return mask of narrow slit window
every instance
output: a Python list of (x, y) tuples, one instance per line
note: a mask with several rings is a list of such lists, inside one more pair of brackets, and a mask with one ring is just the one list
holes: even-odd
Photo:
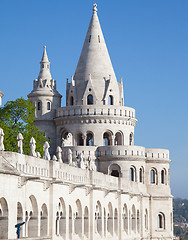
[(98, 34), (98, 40), (100, 44), (100, 36)]

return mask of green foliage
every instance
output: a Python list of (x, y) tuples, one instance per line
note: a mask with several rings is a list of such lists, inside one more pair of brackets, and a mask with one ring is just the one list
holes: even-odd
[(34, 137), (36, 141), (36, 152), (40, 152), (41, 156), (43, 152), (43, 145), (46, 140), (47, 142), (46, 136), (45, 138), (44, 133), (39, 131), (37, 127), (33, 124), (35, 117), (34, 118), (35, 108), (31, 102), (22, 98), (19, 98), (14, 101), (8, 101), (5, 105), (4, 107), (0, 108), (0, 126), (3, 130), (5, 135), (4, 138), (5, 151), (12, 151), (17, 152), (17, 137), (18, 133), (22, 133), (24, 139), (23, 142), (23, 148), (24, 154), (29, 155), (30, 151), (29, 140), (30, 142), (31, 137)]

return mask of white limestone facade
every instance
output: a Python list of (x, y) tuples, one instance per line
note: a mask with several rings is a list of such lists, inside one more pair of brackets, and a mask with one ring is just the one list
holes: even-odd
[(2, 149), (0, 153), (0, 181), (1, 185), (0, 192), (0, 239), (16, 239), (15, 223), (26, 221), (21, 230), (21, 237), (34, 239), (73, 240), (81, 239), (96, 240), (102, 239), (121, 240), (146, 240), (173, 239), (173, 218), (172, 197), (170, 188), (169, 157), (169, 151), (165, 149), (148, 149), (144, 147), (134, 145), (134, 130), (137, 121), (134, 108), (124, 106), (123, 81), (117, 81), (100, 25), (97, 13), (97, 7), (94, 3), (92, 16), (75, 73), (70, 82), (67, 81), (66, 90), (66, 106), (61, 107), (61, 96), (56, 89), (56, 82), (52, 78), (50, 71), (50, 66), (45, 46), (40, 66), (40, 72), (38, 77), (34, 82), (33, 89), (28, 97), (36, 107), (35, 124), (50, 139), (50, 160), (47, 146), (43, 158), (32, 156), (27, 156), (21, 153), (9, 152)]

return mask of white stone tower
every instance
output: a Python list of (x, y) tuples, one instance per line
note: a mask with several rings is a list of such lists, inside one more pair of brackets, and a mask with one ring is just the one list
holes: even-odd
[(56, 140), (54, 119), (56, 114), (56, 109), (61, 106), (61, 96), (56, 89), (56, 81), (51, 77), (50, 68), (50, 62), (49, 62), (46, 50), (46, 46), (44, 46), (44, 49), (42, 58), (40, 64), (40, 70), (38, 78), (34, 80), (33, 84), (33, 88), (32, 92), (28, 95), (28, 97), (32, 103), (33, 103), (36, 108), (35, 117), (35, 124), (38, 128), (40, 130), (44, 132), (45, 136), (49, 139), (51, 146), (51, 151), (54, 151), (56, 144)]

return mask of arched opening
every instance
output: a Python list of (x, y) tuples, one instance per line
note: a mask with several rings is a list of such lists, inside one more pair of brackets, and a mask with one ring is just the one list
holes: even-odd
[(101, 204), (98, 200), (97, 203), (95, 213), (96, 230), (101, 237), (102, 235), (102, 209)]
[(121, 132), (117, 132), (115, 135), (115, 145), (123, 145), (123, 136)]
[(63, 237), (65, 240), (66, 236), (66, 210), (65, 203), (62, 197), (59, 200), (58, 208), (59, 222), (59, 235)]
[(135, 234), (136, 232), (136, 212), (134, 204), (132, 207), (132, 215), (131, 216), (132, 220), (131, 227), (132, 225), (132, 230)]
[(8, 210), (8, 206), (7, 202), (5, 198), (0, 198), (0, 239), (8, 239), (8, 213), (9, 215)]
[(161, 172), (161, 184), (165, 184), (166, 182), (166, 170), (164, 168)]
[(136, 170), (134, 166), (131, 166), (129, 172), (129, 180), (132, 181), (136, 182)]
[(144, 182), (144, 171), (142, 166), (139, 170), (139, 182), (142, 183)]
[(75, 234), (77, 234), (81, 239), (82, 235), (82, 208), (80, 200), (77, 200), (76, 202), (77, 212), (76, 210), (75, 221)]
[(70, 205), (69, 206), (69, 239), (72, 239), (72, 227), (73, 223), (72, 218), (72, 209)]
[(86, 146), (93, 146), (94, 144), (94, 139), (93, 134), (94, 133), (90, 132), (88, 134), (87, 132), (86, 141)]
[(151, 169), (150, 174), (150, 182), (153, 184), (157, 184), (157, 173), (156, 169)]
[(145, 220), (144, 218), (145, 222), (145, 230), (148, 230), (148, 212), (146, 208), (145, 210), (145, 218), (144, 216)]
[(113, 212), (112, 205), (110, 202), (108, 205), (108, 212), (107, 225), (107, 229), (108, 233), (110, 233), (113, 237)]
[(87, 105), (93, 105), (93, 95), (89, 94), (87, 97)]
[(165, 217), (163, 213), (159, 213), (157, 219), (157, 227), (161, 229), (165, 229)]
[(140, 233), (140, 214), (138, 209), (137, 212), (137, 232)]
[(73, 106), (74, 104), (74, 97), (72, 95), (70, 98), (70, 105)]
[(116, 177), (120, 177), (121, 175), (121, 169), (119, 165), (117, 164), (112, 164), (111, 166), (110, 164), (109, 170), (109, 174), (112, 176)]
[(50, 110), (51, 108), (51, 104), (48, 100), (47, 105), (47, 110)]
[(113, 98), (113, 96), (111, 95), (109, 95), (108, 100), (108, 105), (114, 105)]
[(78, 133), (77, 136), (77, 146), (83, 146), (84, 145), (84, 141), (83, 134), (82, 133)]
[(32, 210), (30, 211), (29, 216), (30, 217), (28, 223), (28, 237), (37, 237), (38, 235), (38, 207), (36, 199), (32, 194), (29, 198), (30, 199), (31, 207)]
[(46, 237), (48, 234), (48, 213), (46, 204), (43, 204), (41, 210), (41, 219), (40, 232), (40, 236), (42, 237)]
[(103, 146), (113, 145), (112, 144), (112, 134), (109, 132), (105, 132), (103, 135)]
[(85, 207), (84, 214), (84, 234), (86, 238), (89, 238), (89, 216), (88, 207)]
[(41, 110), (42, 106), (42, 104), (39, 100), (37, 103), (37, 110)]
[(131, 145), (132, 146), (134, 142), (134, 134), (132, 132), (129, 136), (129, 145)]
[(117, 208), (115, 208), (114, 215), (114, 231), (117, 236), (118, 234), (118, 213)]
[(127, 235), (128, 233), (128, 213), (127, 206), (128, 205), (124, 204), (123, 211), (123, 216), (122, 214), (123, 220), (123, 229)]
[[(17, 223), (22, 223), (23, 221), (23, 210), (22, 206), (20, 202), (18, 202), (17, 205)], [(23, 227), (25, 226), (21, 227), (20, 236), (21, 237), (23, 237)], [(0, 225), (1, 227), (1, 223)]]

